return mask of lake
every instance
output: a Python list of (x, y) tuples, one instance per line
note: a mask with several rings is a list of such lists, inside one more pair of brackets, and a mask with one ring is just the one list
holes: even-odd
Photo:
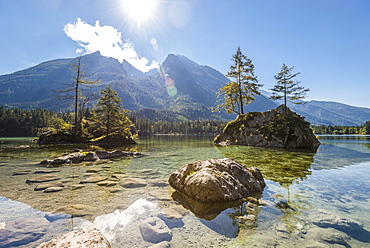
[[(370, 149), (370, 136), (320, 136), (321, 145), (316, 153), (293, 152), (277, 149), (239, 146), (217, 147), (212, 144), (213, 136), (152, 136), (139, 139), (136, 146), (113, 148), (127, 151), (138, 151), (146, 156), (116, 159), (46, 168), (39, 164), (42, 160), (56, 158), (77, 148), (87, 151), (112, 148), (82, 145), (40, 146), (26, 138), (0, 138), (0, 244), (9, 247), (34, 247), (71, 230), (79, 230), (95, 227), (99, 228), (115, 247), (148, 247), (155, 244), (142, 239), (138, 226), (144, 219), (160, 215), (172, 232), (171, 247), (361, 247), (370, 247)], [(267, 186), (254, 204), (247, 202), (238, 205), (228, 206), (215, 204), (195, 206), (181, 200), (167, 182), (169, 174), (185, 164), (200, 160), (230, 157), (250, 167), (258, 167), (264, 176)], [(63, 191), (45, 193), (41, 190), (34, 190), (38, 183), (26, 183), (30, 178), (47, 174), (55, 174), (64, 185)], [(140, 179), (144, 184), (137, 187), (121, 187), (118, 182), (123, 178)], [(100, 185), (96, 183), (79, 183), (87, 178), (95, 176), (107, 178), (113, 183), (109, 185)], [(351, 222), (363, 224), (361, 228), (347, 228)], [(18, 222), (23, 226), (23, 231), (14, 228)], [(4, 239), (15, 238), (13, 243)], [(5, 232), (11, 225), (13, 230)], [(64, 213), (73, 213), (72, 217)]]

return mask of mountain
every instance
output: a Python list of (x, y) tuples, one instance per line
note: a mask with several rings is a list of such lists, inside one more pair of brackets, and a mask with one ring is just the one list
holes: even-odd
[(348, 105), (342, 103), (327, 101), (317, 101), (313, 100), (299, 105), (289, 105), (289, 107), (299, 114), (305, 116), (307, 121), (315, 125), (331, 125), (354, 126), (360, 125), (370, 120), (370, 108), (357, 107)]
[[(161, 67), (161, 72), (154, 70), (144, 73), (136, 69), (126, 61), (122, 63), (115, 59), (102, 56), (97, 52), (81, 57), (82, 68), (87, 80), (95, 80), (99, 78), (101, 82), (87, 89), (92, 93), (97, 93), (107, 85), (111, 85), (118, 93), (125, 108), (132, 110), (147, 108), (162, 110), (170, 110), (188, 119), (211, 118), (213, 114), (208, 108), (215, 105), (215, 94), (218, 87), (225, 84), (228, 80), (219, 72), (209, 67), (199, 65), (183, 56), (170, 54), (163, 63)], [(53, 98), (53, 91), (58, 90), (65, 83), (69, 83), (76, 74), (71, 68), (71, 64), (76, 61), (76, 57), (67, 59), (59, 59), (45, 62), (27, 69), (0, 76), (0, 104), (10, 108), (33, 109), (39, 107), (56, 111), (64, 111), (72, 108), (69, 104), (60, 102)], [(169, 86), (173, 86), (176, 92), (169, 93)], [(170, 81), (173, 85), (165, 85)]]
[[(365, 123), (365, 122), (370, 120), (370, 108), (358, 107), (353, 106), (341, 103), (330, 101), (322, 101), (312, 100), (310, 101), (303, 101), (303, 104), (296, 104), (288, 103), (288, 107), (292, 110), (301, 115), (305, 117), (305, 119), (313, 125), (328, 125), (351, 126), (357, 126)], [(262, 90), (261, 92), (266, 98), (270, 98), (271, 92), (266, 91)], [(280, 100), (278, 101), (273, 101), (276, 105), (280, 105), (284, 102)]]
[[(210, 110), (216, 103), (216, 90), (224, 85), (229, 81), (222, 73), (208, 66), (200, 65), (186, 57), (182, 55), (169, 54), (161, 66), (160, 70), (155, 69), (145, 73), (138, 70), (126, 61), (120, 62), (116, 59), (105, 57), (96, 52), (81, 57), (82, 68), (87, 80), (95, 80), (99, 78), (102, 82), (87, 89), (90, 93), (98, 93), (103, 87), (110, 85), (117, 91), (125, 108), (133, 111), (140, 116), (152, 119), (159, 115), (161, 120), (208, 119), (234, 119), (235, 115), (220, 114), (215, 116)], [(71, 103), (62, 103), (53, 97), (53, 91), (58, 90), (65, 83), (69, 83), (76, 74), (71, 68), (71, 64), (76, 62), (77, 58), (66, 58), (47, 61), (35, 66), (6, 75), (0, 75), (0, 105), (10, 108), (33, 109), (38, 107), (50, 110), (59, 111), (72, 110)], [(359, 125), (370, 120), (370, 109), (356, 107), (334, 102), (316, 101), (309, 101), (301, 105), (289, 105), (290, 108), (299, 114), (305, 116), (307, 121), (316, 125)], [(269, 92), (262, 91), (261, 95), (256, 96), (255, 101), (245, 107), (245, 112), (257, 111), (263, 112), (277, 107), (280, 103), (269, 99)]]
[(122, 63), (122, 66), (126, 72), (126, 75), (132, 77), (141, 78), (139, 77), (151, 76), (157, 73), (158, 71), (158, 69), (151, 69), (150, 71), (146, 72), (145, 73), (137, 69), (128, 62), (125, 59)]

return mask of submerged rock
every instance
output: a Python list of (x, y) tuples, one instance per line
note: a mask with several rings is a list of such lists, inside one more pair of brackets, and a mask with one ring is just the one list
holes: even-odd
[(110, 248), (112, 247), (106, 238), (102, 234), (98, 229), (94, 228), (86, 231), (73, 231), (53, 239), (49, 242), (43, 243), (36, 248), (80, 248), (84, 247), (95, 248)]
[(98, 186), (102, 186), (111, 187), (116, 185), (118, 183), (115, 181), (105, 180), (97, 183)]
[(72, 190), (76, 190), (84, 187), (84, 185), (79, 184), (75, 184), (71, 186)]
[(284, 105), (282, 105), (277, 108), (264, 112), (250, 112), (244, 115), (240, 115), (233, 121), (229, 122), (222, 132), (215, 138), (214, 143), (221, 145), (241, 145), (267, 147), (291, 149), (302, 149), (315, 152), (319, 146), (320, 142), (313, 133), (310, 127), (310, 123), (304, 120), (304, 118), (293, 112), (288, 107), (285, 115), (284, 112)]
[(320, 227), (327, 228), (329, 227), (346, 232), (349, 232), (357, 230), (362, 229), (363, 226), (362, 223), (349, 219), (345, 218), (339, 216), (322, 209), (314, 209), (310, 214), (310, 219), (312, 223)]
[(232, 159), (226, 158), (222, 159), (213, 159), (205, 161), (198, 161), (183, 166), (169, 176), (169, 182), (172, 187), (178, 191), (197, 201), (204, 202), (229, 202), (239, 200), (253, 193), (262, 192), (262, 191), (266, 185), (260, 172), (256, 167), (248, 168), (244, 165)]
[(63, 190), (63, 187), (51, 187), (47, 188), (42, 192), (47, 193), (57, 192)]
[(69, 205), (61, 207), (53, 211), (53, 213), (65, 213), (74, 216), (78, 217), (82, 216), (93, 215), (96, 210), (92, 207), (88, 205), (79, 204), (75, 204), (73, 205)]
[(13, 176), (20, 175), (25, 175), (30, 173), (32, 171), (30, 170), (19, 170), (21, 171), (17, 171), (13, 173)]
[(135, 156), (140, 156), (143, 154), (139, 153), (135, 152), (136, 153), (131, 152), (127, 152), (119, 150), (109, 151), (111, 152), (99, 150), (95, 152), (97, 156), (101, 159), (105, 159), (116, 158), (126, 156), (126, 157)]
[(19, 171), (15, 171), (13, 174), (13, 176), (26, 175), (30, 173), (32, 171), (30, 170), (23, 170)]
[(43, 174), (52, 173), (56, 173), (60, 172), (60, 170), (56, 170), (44, 169), (39, 169), (33, 172), (35, 173), (32, 174)]
[(0, 247), (15, 247), (23, 245), (26, 245), (31, 242), (35, 241), (44, 236), (50, 223), (47, 219), (43, 218), (25, 218), (23, 219), (18, 219), (5, 222), (4, 227), (0, 231)]
[(39, 176), (26, 180), (26, 183), (38, 183), (52, 181), (59, 180), (60, 178), (59, 176), (52, 174), (49, 174), (45, 175)]
[(146, 241), (154, 243), (158, 243), (164, 241), (170, 241), (172, 238), (172, 233), (171, 231), (165, 223), (164, 221), (157, 217), (151, 217), (141, 222), (139, 227), (143, 238)]
[(169, 184), (167, 180), (163, 179), (152, 179), (154, 180), (150, 180), (151, 185), (155, 187), (165, 187), (169, 186)]
[(104, 181), (108, 178), (104, 177), (98, 176), (92, 176), (94, 177), (89, 177), (79, 182), (82, 184), (83, 183), (97, 183), (103, 181)]
[(101, 171), (101, 169), (97, 168), (89, 168), (91, 169), (87, 169), (86, 172), (89, 173), (97, 173)]
[(143, 179), (139, 178), (124, 178), (120, 180), (120, 185), (125, 188), (134, 188), (143, 187), (147, 186), (147, 182)]
[(49, 183), (46, 183), (37, 185), (34, 189), (34, 191), (44, 190), (48, 188), (54, 187), (58, 187), (60, 188), (66, 186), (61, 182), (53, 182)]

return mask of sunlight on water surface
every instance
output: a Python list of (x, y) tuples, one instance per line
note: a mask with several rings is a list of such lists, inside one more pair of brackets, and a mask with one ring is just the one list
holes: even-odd
[[(127, 147), (115, 147), (114, 149), (137, 151), (146, 155), (141, 157), (106, 160), (90, 163), (50, 168), (43, 167), (38, 163), (44, 159), (51, 159), (80, 148), (84, 150), (111, 149), (102, 147), (84, 146), (39, 146), (25, 138), (0, 138), (0, 149), (1, 205), (5, 210), (0, 212), (0, 223), (20, 218), (31, 217), (41, 217), (48, 213), (68, 213), (63, 207), (80, 204), (82, 208), (74, 218), (47, 215), (49, 219), (57, 218), (43, 234), (30, 243), (18, 246), (36, 245), (75, 228), (82, 228), (98, 222), (100, 226), (104, 226), (104, 219), (112, 218), (114, 212), (116, 216), (126, 216), (128, 209), (150, 206), (157, 213), (162, 211), (165, 216), (175, 212), (179, 222), (167, 222), (173, 235), (170, 247), (239, 247), (247, 244), (262, 247), (289, 247), (295, 245), (305, 245), (320, 246), (336, 244), (345, 247), (365, 247), (369, 245), (370, 218), (366, 213), (370, 212), (370, 139), (365, 136), (320, 136), (321, 145), (317, 153), (289, 152), (284, 150), (237, 146), (223, 147), (212, 146), (212, 136), (153, 136), (139, 139), (138, 145)], [(258, 203), (245, 202), (238, 205), (196, 205), (186, 202), (171, 189), (167, 182), (169, 174), (185, 164), (200, 160), (225, 157), (232, 158), (250, 167), (255, 166), (261, 170), (266, 180), (267, 186), (261, 196), (257, 196)], [(354, 232), (337, 230), (332, 226), (325, 228), (312, 224), (312, 213), (317, 209), (323, 209), (335, 215), (363, 223), (363, 228)], [(65, 186), (61, 191), (49, 193), (34, 190), (36, 185), (25, 181), (42, 173), (43, 170), (51, 170)], [(132, 232), (131, 236), (113, 240), (113, 244), (118, 247), (146, 246), (151, 244), (136, 236), (134, 229), (126, 229), (125, 232)], [(86, 183), (79, 189), (80, 181), (93, 176), (106, 178), (113, 182), (111, 187), (100, 186), (96, 183)], [(141, 179), (145, 182), (143, 186), (129, 188), (121, 187), (119, 181), (123, 178)], [(10, 211), (17, 205), (19, 209), (28, 208), (33, 211)], [(136, 216), (132, 223), (141, 219)], [(109, 235), (114, 237), (114, 228)], [(138, 228), (132, 224), (130, 228)]]

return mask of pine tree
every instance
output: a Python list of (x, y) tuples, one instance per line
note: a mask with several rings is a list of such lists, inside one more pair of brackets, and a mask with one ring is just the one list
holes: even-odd
[(370, 121), (366, 121), (364, 125), (363, 123), (363, 127), (361, 131), (361, 134), (368, 135), (370, 134)]
[(258, 83), (257, 77), (254, 74), (254, 66), (251, 59), (247, 58), (247, 56), (242, 53), (240, 47), (238, 47), (236, 52), (233, 56), (234, 64), (230, 66), (230, 70), (226, 76), (232, 80), (223, 87), (218, 90), (217, 95), (219, 104), (212, 111), (220, 111), (221, 109), (225, 109), (226, 113), (231, 113), (244, 114), (244, 105), (247, 105), (255, 100), (255, 95), (261, 95), (258, 89), (264, 85)]
[(277, 80), (277, 82), (273, 89), (269, 89), (273, 92), (271, 99), (276, 100), (284, 99), (285, 112), (286, 114), (287, 103), (288, 101), (294, 104), (301, 104), (305, 102), (301, 101), (297, 101), (305, 98), (307, 93), (310, 89), (299, 86), (300, 82), (291, 80), (301, 73), (300, 72), (293, 74), (294, 66), (290, 68), (284, 64), (283, 65), (280, 72), (273, 77)]
[(124, 134), (130, 137), (132, 136), (130, 129), (133, 125), (130, 119), (126, 115), (129, 111), (123, 108), (121, 103), (121, 99), (116, 91), (111, 89), (111, 86), (107, 86), (100, 91), (101, 96), (92, 112), (93, 112), (93, 118), (96, 122), (101, 124), (106, 136), (108, 136), (115, 133), (120, 134)]

